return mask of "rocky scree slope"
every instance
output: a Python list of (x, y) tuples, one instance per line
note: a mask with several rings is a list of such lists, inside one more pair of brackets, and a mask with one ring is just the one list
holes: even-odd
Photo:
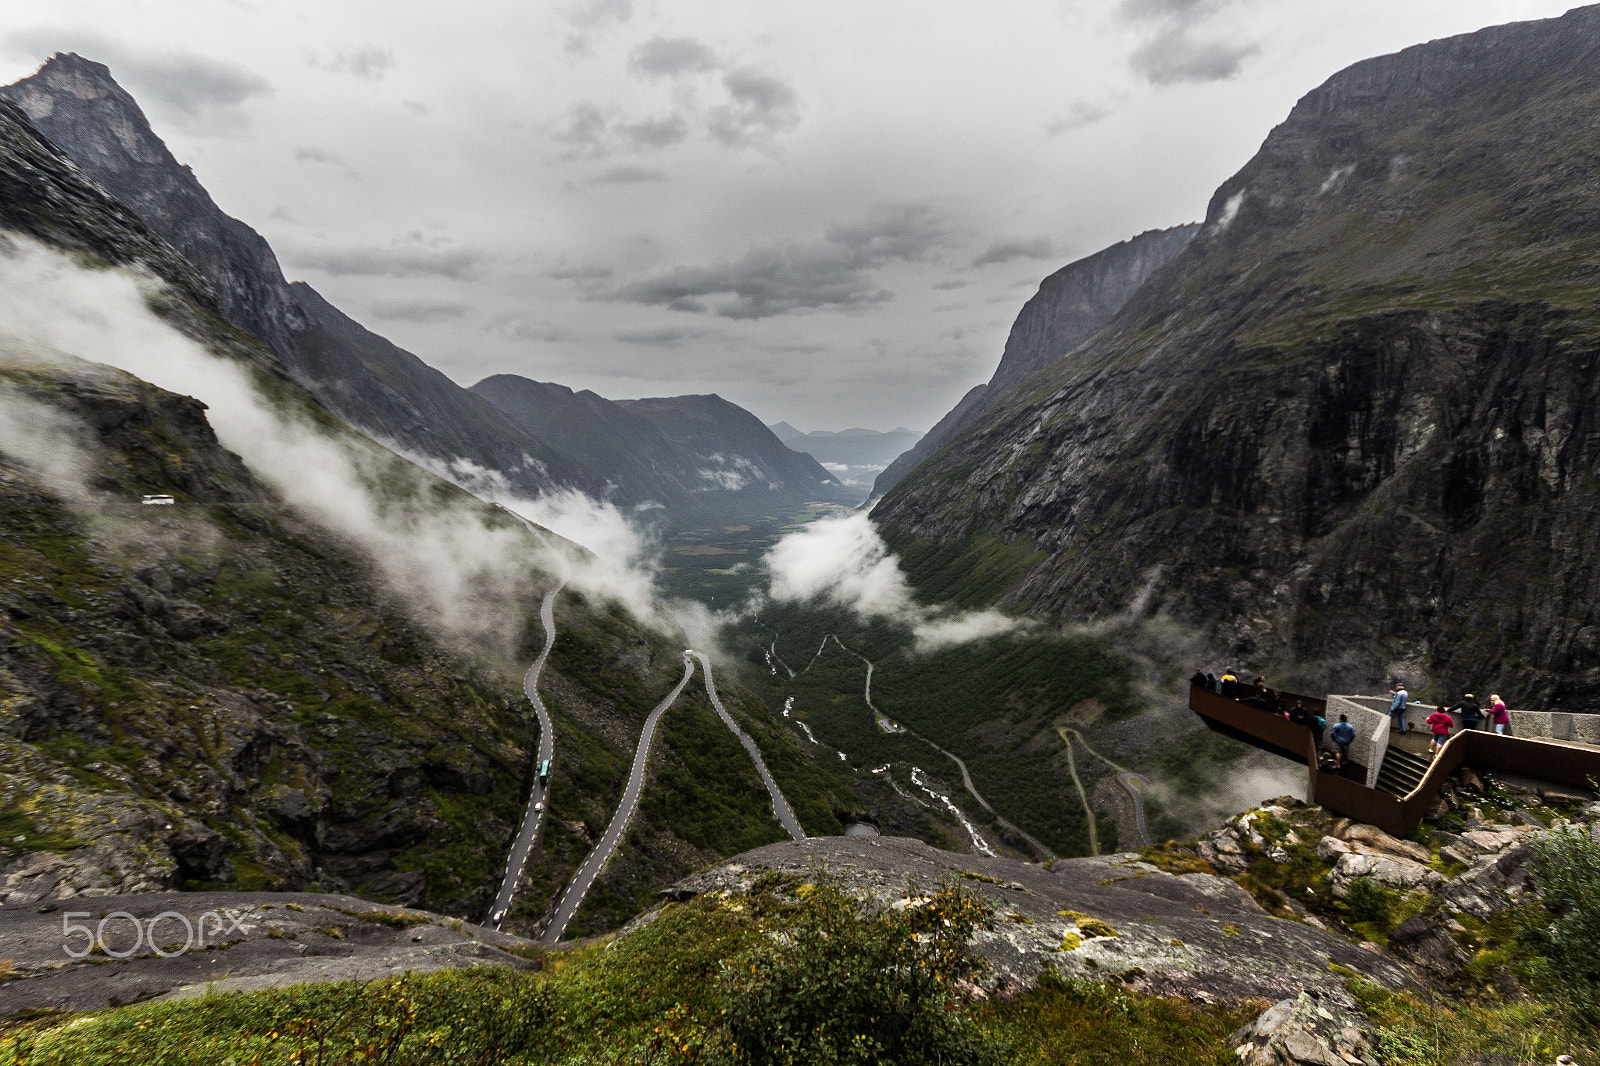
[(1008, 336), (999, 364), (987, 385), (976, 386), (919, 441), (887, 467), (874, 483), (873, 495), (883, 495), (958, 434), (984, 406), (998, 402), (1002, 394), (1036, 371), (1070, 352), (1109, 322), (1152, 273), (1181, 251), (1201, 228), (1198, 223), (1148, 231), (1063, 267), (1042, 281), (1036, 294), (1024, 304)]
[(1202, 234), (1147, 282), (1106, 328), (1069, 356), (1034, 373), (880, 503), (874, 514), (896, 547), (923, 546), (931, 568), (973, 543), (1006, 541), (1022, 561), (1011, 571), (1003, 602), (1063, 619), (1115, 615), (1136, 600), (1210, 630), (1232, 653), (1356, 690), (1402, 672), (1414, 691), (1498, 688), (1569, 708), (1600, 709), (1600, 435), (1594, 422), (1600, 409), (1600, 193), (1591, 177), (1600, 143), (1599, 9), (1589, 7), (1549, 20), (1498, 27), (1355, 64), (1303, 98), (1250, 162), (1213, 195)]
[(533, 496), (560, 485), (599, 491), (605, 480), (534, 434), (529, 433), (425, 363), (354, 323), (303, 283), (289, 285), (271, 248), (255, 230), (221, 211), (187, 166), (179, 164), (152, 128), (136, 102), (100, 64), (67, 52), (51, 58), (36, 74), (0, 89), (59, 150), (186, 258), (209, 285), (225, 319), (263, 341), (326, 406), (351, 423), (443, 464), (460, 458), (501, 471), (518, 490)]

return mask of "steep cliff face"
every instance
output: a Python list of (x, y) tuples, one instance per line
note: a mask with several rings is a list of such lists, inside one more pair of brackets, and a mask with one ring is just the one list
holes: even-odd
[(351, 321), (307, 286), (287, 283), (269, 243), (249, 226), (221, 211), (187, 166), (179, 164), (153, 130), (135, 100), (117, 84), (106, 67), (70, 53), (56, 55), (35, 74), (0, 90), (0, 96), (21, 108), (33, 125), (90, 177), (182, 255), (206, 281), (224, 318), (262, 341), (282, 358), (289, 371), (335, 413), (361, 428), (442, 463), (463, 458), (501, 471), (515, 487), (533, 496), (563, 484), (596, 491), (605, 480), (538, 437), (509, 423), (499, 412), (418, 359)]
[(1070, 264), (1046, 278), (1035, 295), (1023, 306), (1008, 336), (999, 365), (987, 385), (975, 387), (911, 449), (894, 461), (876, 480), (873, 492), (879, 496), (887, 492), (913, 469), (955, 437), (982, 408), (993, 403), (1034, 372), (1067, 354), (1109, 322), (1147, 279), (1191, 241), (1201, 228), (1199, 223), (1146, 232)]
[(1066, 358), (1035, 371), (880, 504), (876, 516), (900, 544), (956, 545), (986, 534), (1043, 550), (1005, 595), (1007, 603), (1069, 619), (1156, 606), (1212, 631), (1232, 653), (1330, 685), (1369, 685), (1399, 672), (1417, 689), (1497, 686), (1526, 700), (1600, 709), (1600, 440), (1595, 422), (1600, 386), (1600, 196), (1589, 172), (1600, 151), (1600, 8), (1435, 42), (1353, 66), (1305, 97), (1249, 163), (1214, 194), (1202, 233), (1134, 295), (1109, 326)]

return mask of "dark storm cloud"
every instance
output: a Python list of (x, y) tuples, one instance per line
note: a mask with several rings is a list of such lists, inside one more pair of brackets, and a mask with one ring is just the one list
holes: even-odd
[(1218, 39), (1206, 40), (1194, 38), (1185, 27), (1169, 26), (1160, 30), (1130, 55), (1130, 65), (1135, 72), (1153, 84), (1157, 85), (1224, 80), (1237, 75), (1243, 61), (1259, 53), (1259, 46), (1251, 42), (1238, 42)]
[(185, 51), (140, 49), (108, 38), (92, 31), (39, 28), (15, 31), (4, 38), (4, 49), (13, 55), (43, 58), (59, 50), (71, 49), (86, 58), (107, 64), (114, 78), (133, 92), (142, 104), (154, 103), (168, 116), (187, 126), (199, 120), (218, 117), (218, 112), (231, 112), (251, 97), (271, 93), (272, 87), (265, 79), (239, 66)]
[(632, 165), (620, 165), (609, 169), (588, 179), (591, 185), (623, 185), (661, 182), (666, 180), (667, 175), (663, 170)]
[(485, 257), (481, 251), (466, 249), (445, 249), (410, 247), (347, 247), (324, 249), (300, 249), (289, 254), (289, 261), (297, 266), (339, 276), (418, 277), (435, 276), (458, 280), (476, 277)]
[(701, 41), (688, 37), (669, 38), (657, 36), (636, 47), (630, 55), (630, 68), (637, 73), (651, 78), (670, 77), (716, 69), (720, 65), (715, 52)]
[(722, 80), (729, 95), (729, 103), (712, 109), (709, 116), (709, 131), (717, 140), (731, 147), (743, 147), (758, 143), (794, 128), (799, 124), (799, 95), (785, 81), (748, 65), (728, 72)]
[(870, 272), (894, 262), (924, 259), (951, 239), (951, 228), (928, 204), (914, 203), (882, 207), (862, 221), (831, 227), (820, 240), (753, 248), (736, 260), (709, 265), (676, 267), (625, 285), (611, 292), (608, 298), (696, 313), (710, 313), (733, 319), (759, 319), (787, 313), (827, 308), (848, 309), (887, 302), (894, 295), (877, 285)]
[(333, 73), (347, 74), (362, 80), (381, 80), (395, 62), (392, 50), (374, 45), (367, 45), (336, 51), (329, 55), (314, 55), (307, 60), (308, 65), (315, 69)]
[(1085, 101), (1075, 101), (1070, 104), (1066, 115), (1047, 124), (1045, 128), (1047, 135), (1054, 136), (1089, 126), (1108, 118), (1113, 112), (1107, 107)]
[(981, 254), (974, 258), (971, 265), (975, 268), (991, 264), (997, 264), (1009, 262), (1019, 259), (1041, 259), (1050, 257), (1053, 253), (1053, 245), (1049, 237), (1036, 237), (1032, 238), (1004, 238), (996, 240)]
[(427, 323), (458, 319), (467, 314), (471, 309), (469, 304), (458, 302), (416, 300), (412, 301), (381, 301), (373, 304), (371, 310), (373, 315), (379, 319)]

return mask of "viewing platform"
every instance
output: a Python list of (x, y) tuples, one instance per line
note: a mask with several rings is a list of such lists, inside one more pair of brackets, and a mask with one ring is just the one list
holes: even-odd
[(1343, 713), (1357, 730), (1347, 763), (1337, 772), (1319, 769), (1314, 733), (1306, 726), (1197, 685), (1190, 689), (1189, 706), (1212, 730), (1308, 767), (1307, 799), (1328, 810), (1378, 827), (1397, 837), (1409, 833), (1425, 816), (1453, 771), (1463, 766), (1524, 776), (1589, 792), (1593, 780), (1600, 780), (1600, 716), (1555, 712), (1511, 711), (1510, 735), (1499, 735), (1487, 729), (1455, 729), (1436, 758), (1428, 759), (1431, 735), (1421, 720), (1438, 707), (1412, 702), (1407, 707), (1405, 735), (1392, 730), (1388, 697), (1330, 695), (1324, 699), (1287, 692), (1275, 692), (1291, 707), (1296, 699), (1333, 725)]

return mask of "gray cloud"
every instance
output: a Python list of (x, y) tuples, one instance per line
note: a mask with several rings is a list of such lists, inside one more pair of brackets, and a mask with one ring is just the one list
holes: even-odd
[(1136, 74), (1155, 85), (1223, 80), (1235, 76), (1244, 61), (1259, 52), (1259, 45), (1249, 41), (1196, 35), (1195, 28), (1215, 14), (1232, 0), (1123, 0), (1117, 11), (1126, 20), (1156, 24), (1155, 30), (1130, 56), (1130, 66)]
[(720, 63), (714, 51), (701, 41), (688, 37), (669, 38), (657, 36), (636, 47), (630, 55), (630, 68), (637, 73), (651, 78), (672, 77), (716, 69)]
[(631, 18), (634, 10), (632, 0), (584, 0), (569, 9), (568, 18), (572, 25), (581, 29), (590, 29), (621, 25)]
[(1259, 46), (1252, 42), (1197, 39), (1182, 25), (1165, 26), (1131, 54), (1130, 64), (1135, 73), (1156, 85), (1223, 80), (1236, 76), (1244, 60), (1259, 53)]
[(632, 165), (620, 165), (609, 169), (589, 179), (590, 185), (620, 185), (663, 182), (667, 176), (663, 170)]
[(647, 150), (665, 148), (681, 142), (687, 138), (689, 131), (688, 124), (681, 115), (670, 114), (658, 119), (647, 119), (634, 123), (624, 123), (617, 125), (616, 130), (628, 146), (637, 150)]
[(413, 100), (402, 100), (402, 106), (411, 113), (420, 117), (428, 116), (431, 112), (431, 107), (425, 103)]
[(391, 50), (374, 45), (365, 45), (349, 49), (336, 51), (331, 56), (313, 55), (306, 61), (312, 68), (333, 73), (348, 74), (362, 80), (381, 80), (394, 65), (395, 60)]
[(754, 248), (736, 260), (718, 264), (678, 267), (627, 284), (608, 294), (610, 298), (694, 313), (712, 313), (732, 319), (758, 319), (786, 313), (829, 308), (854, 308), (886, 302), (894, 295), (878, 286), (869, 274), (891, 262), (923, 259), (951, 240), (951, 228), (927, 203), (882, 206), (860, 222), (831, 227), (821, 240)]
[(1211, 15), (1225, 0), (1123, 0), (1118, 10), (1121, 15), (1131, 19), (1152, 19), (1171, 18), (1186, 21), (1192, 21)]
[(551, 133), (552, 138), (559, 142), (571, 145), (576, 149), (590, 152), (601, 151), (609, 120), (599, 105), (591, 101), (580, 101), (570, 106), (562, 122)]
[(1001, 238), (993, 242), (986, 251), (973, 259), (972, 264), (974, 268), (992, 264), (1004, 263), (1019, 259), (1042, 259), (1050, 257), (1054, 251), (1052, 242), (1047, 236), (1030, 238)]
[(429, 323), (461, 318), (472, 309), (469, 304), (459, 302), (416, 300), (409, 301), (395, 300), (375, 302), (371, 307), (372, 314), (379, 319)]
[(591, 282), (610, 278), (614, 272), (610, 266), (595, 264), (580, 264), (578, 265), (564, 265), (548, 272), (547, 276), (554, 279), (581, 282)]
[(476, 277), (485, 258), (481, 251), (469, 249), (434, 249), (403, 247), (352, 247), (319, 249), (301, 248), (290, 254), (289, 260), (298, 267), (319, 270), (335, 276), (420, 277), (435, 276), (458, 280)]
[(338, 156), (313, 147), (302, 147), (295, 150), (294, 157), (297, 162), (309, 162), (345, 166), (347, 164)]
[(1099, 122), (1110, 116), (1112, 112), (1110, 108), (1085, 101), (1075, 101), (1070, 104), (1066, 115), (1046, 125), (1046, 135), (1054, 136), (1089, 126)]
[(683, 344), (700, 341), (721, 335), (716, 331), (704, 329), (668, 328), (625, 330), (613, 334), (613, 339), (624, 343), (657, 347), (676, 347)]
[(41, 57), (70, 48), (85, 57), (107, 64), (118, 81), (133, 91), (142, 104), (156, 104), (168, 118), (188, 128), (204, 120), (243, 121), (235, 110), (252, 96), (271, 94), (272, 86), (265, 79), (240, 66), (185, 51), (143, 49), (116, 41), (92, 31), (41, 27), (13, 32), (4, 38), (5, 51), (21, 57)]
[(934, 283), (932, 287), (937, 290), (947, 291), (958, 289), (965, 287), (969, 284), (966, 280), (953, 278)]
[(576, 335), (547, 321), (529, 322), (518, 318), (502, 316), (485, 325), (484, 331), (517, 340), (551, 343), (562, 343), (577, 340)]
[(711, 110), (708, 129), (717, 140), (731, 147), (743, 147), (755, 144), (799, 125), (799, 96), (793, 88), (779, 78), (748, 66), (729, 71), (722, 80), (729, 94), (729, 103)]

